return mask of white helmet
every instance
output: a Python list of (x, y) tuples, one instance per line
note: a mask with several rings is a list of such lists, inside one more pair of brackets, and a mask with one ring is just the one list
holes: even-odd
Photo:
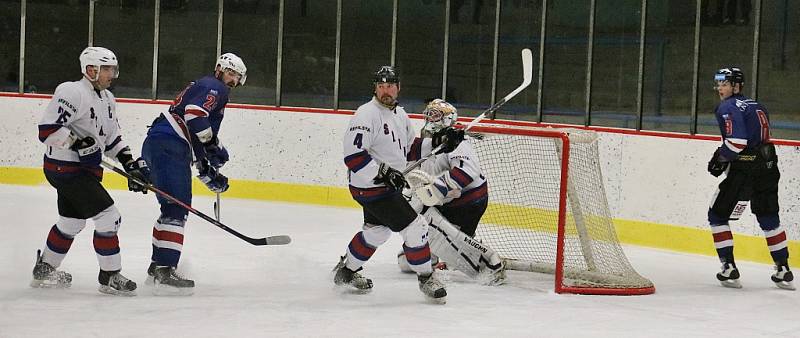
[(224, 53), (219, 57), (215, 66), (215, 71), (217, 66), (222, 70), (229, 69), (241, 75), (241, 77), (237, 85), (238, 86), (244, 85), (247, 77), (246, 73), (247, 69), (242, 59), (236, 55), (232, 53)]
[[(118, 78), (119, 72), (118, 61), (116, 55), (111, 50), (101, 47), (88, 47), (82, 51), (79, 58), (81, 66), (81, 73), (87, 76), (86, 69), (87, 66), (93, 66), (98, 68), (99, 70), (100, 66), (114, 66), (114, 78)], [(92, 81), (97, 81), (100, 72), (98, 72)]]
[(456, 108), (452, 105), (442, 99), (433, 99), (426, 107), (423, 112), (425, 123), (423, 127), (423, 134), (431, 135), (441, 129), (452, 126), (455, 124), (458, 117)]

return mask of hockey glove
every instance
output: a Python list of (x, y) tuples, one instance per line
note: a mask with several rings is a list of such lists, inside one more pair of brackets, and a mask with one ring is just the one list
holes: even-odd
[(435, 148), (442, 144), (442, 148), (436, 154), (449, 153), (456, 149), (460, 143), (464, 140), (465, 132), (463, 129), (458, 129), (451, 127), (447, 127), (435, 132), (432, 136), (432, 146)]
[(88, 136), (82, 139), (79, 139), (73, 144), (72, 149), (78, 152), (79, 159), (81, 164), (85, 166), (94, 167), (99, 166), (102, 161), (102, 151), (100, 145), (98, 145), (93, 137)]
[[(147, 184), (151, 184), (150, 179), (150, 169), (147, 165), (144, 159), (140, 157), (138, 159), (129, 161), (129, 162), (123, 165), (123, 169), (130, 175), (134, 178), (143, 183)], [(140, 184), (133, 180), (134, 179), (128, 178), (128, 187), (130, 191), (137, 192), (141, 192), (147, 195), (147, 190), (145, 186)]]
[(210, 143), (204, 144), (204, 148), (206, 153), (206, 158), (211, 166), (217, 169), (221, 168), (229, 159), (229, 154), (225, 147), (223, 147), (215, 137)]
[(403, 175), (401, 172), (395, 169), (384, 163), (379, 165), (378, 173), (373, 181), (376, 184), (383, 184), (396, 190), (402, 190), (407, 184)]
[(713, 157), (709, 160), (707, 169), (710, 174), (715, 177), (719, 177), (723, 173), (724, 173), (728, 166), (730, 162), (721, 161), (724, 159), (720, 155), (720, 151), (721, 150), (717, 149), (712, 156)]
[(227, 177), (219, 173), (218, 169), (210, 165), (206, 161), (201, 161), (198, 166), (199, 172), (198, 176), (199, 180), (205, 184), (210, 191), (217, 193), (222, 193), (228, 190), (229, 186)]

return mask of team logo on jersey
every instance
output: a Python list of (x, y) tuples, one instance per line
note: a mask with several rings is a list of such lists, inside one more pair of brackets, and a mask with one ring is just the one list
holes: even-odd
[(737, 100), (736, 99), (736, 104), (737, 108), (741, 111), (745, 111), (747, 107), (747, 103), (745, 101)]
[(58, 103), (68, 108), (73, 112), (77, 112), (77, 109), (69, 102), (62, 98), (58, 98)]

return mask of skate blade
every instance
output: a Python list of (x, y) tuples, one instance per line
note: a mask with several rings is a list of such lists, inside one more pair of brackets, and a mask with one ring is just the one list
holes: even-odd
[(194, 287), (187, 287), (181, 288), (162, 284), (158, 283), (155, 283), (153, 289), (153, 294), (157, 296), (189, 296), (193, 295), (194, 291)]
[(71, 287), (71, 283), (67, 284), (55, 282), (52, 282), (44, 280), (32, 280), (29, 285), (33, 288), (54, 289), (62, 289)]
[(155, 284), (155, 281), (154, 276), (152, 276), (148, 275), (148, 276), (145, 280), (145, 285), (152, 286), (156, 285)]
[(361, 289), (357, 288), (350, 285), (345, 284), (343, 285), (335, 285), (336, 290), (341, 293), (346, 294), (350, 294), (363, 295), (371, 293), (372, 289), (373, 288)]
[(738, 289), (742, 288), (742, 284), (737, 280), (731, 280), (733, 279), (730, 280), (720, 281), (720, 284), (725, 287), (730, 288), (734, 288)]
[(120, 290), (115, 289), (105, 285), (101, 285), (98, 289), (99, 292), (106, 294), (118, 296), (132, 297), (137, 295), (135, 291), (135, 290), (126, 291)]
[(501, 270), (502, 271), (496, 271), (482, 272), (478, 275), (477, 279), (481, 285), (488, 286), (498, 286), (502, 285), (506, 283), (506, 276), (505, 271)]
[(429, 303), (437, 305), (442, 305), (446, 304), (446, 296), (444, 297), (435, 298), (427, 296), (425, 296), (426, 299)]
[(796, 289), (792, 282), (789, 282), (783, 281), (781, 282), (776, 282), (775, 285), (779, 288), (786, 290), (790, 290), (792, 291), (796, 290)]

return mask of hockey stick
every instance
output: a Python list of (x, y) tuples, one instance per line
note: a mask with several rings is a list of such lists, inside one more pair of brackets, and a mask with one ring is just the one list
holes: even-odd
[(214, 209), (215, 219), (218, 221), (220, 221), (220, 193), (216, 193), (216, 200), (214, 204)]
[(177, 204), (192, 213), (243, 240), (253, 245), (261, 246), (266, 245), (284, 245), (291, 243), (291, 238), (286, 235), (271, 236), (264, 238), (254, 238), (244, 235), (203, 213), (195, 209), (172, 196), (162, 191), (150, 184), (144, 183), (116, 166), (103, 160), (102, 165), (108, 169), (113, 171), (129, 179), (151, 191)]
[[(463, 129), (467, 131), (473, 127), (488, 115), (493, 113), (508, 101), (530, 85), (532, 81), (532, 68), (533, 62), (532, 57), (532, 53), (530, 49), (524, 48), (521, 53), (523, 68), (523, 80), (522, 84), (499, 101), (492, 105), (491, 107), (475, 118)], [(418, 166), (423, 162), (431, 157), (439, 151), (444, 145), (439, 145), (431, 151), (431, 153), (421, 158), (410, 165), (403, 171), (403, 175), (406, 175)]]

